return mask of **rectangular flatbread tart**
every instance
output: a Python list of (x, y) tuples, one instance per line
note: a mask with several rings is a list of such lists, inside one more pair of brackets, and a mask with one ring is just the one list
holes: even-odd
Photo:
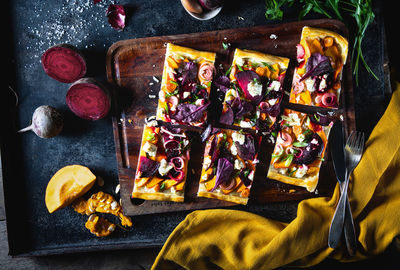
[(240, 204), (247, 204), (255, 173), (259, 146), (261, 137), (240, 131), (222, 129), (210, 136), (206, 144), (200, 181), (197, 195), (201, 197), (208, 197)]
[(210, 104), (210, 91), (213, 77), (215, 74), (215, 69), (214, 65), (216, 53), (200, 51), (168, 43), (167, 45), (158, 103), (157, 113), (156, 118), (161, 121), (193, 126), (203, 126), (207, 119), (207, 108)]
[(132, 198), (138, 198), (148, 200), (152, 200), (184, 202), (184, 191), (187, 174), (187, 170), (189, 157), (189, 150), (190, 144), (185, 132), (178, 128), (168, 128), (164, 126), (157, 126), (157, 121), (152, 121), (144, 126), (140, 151), (138, 160), (138, 164), (135, 177)]
[(338, 108), (341, 89), (341, 80), (343, 67), (346, 62), (348, 50), (348, 41), (343, 37), (335, 32), (323, 29), (313, 28), (305, 26), (302, 30), (301, 38), (300, 42), (297, 46), (297, 60), (300, 64), (295, 70), (289, 100), (292, 103), (321, 107), (332, 108)]
[(333, 123), (328, 116), (319, 115), (318, 113), (314, 114), (307, 114), (288, 109), (285, 109), (282, 116), (281, 124), (281, 129), (278, 133), (273, 153), (272, 153), (270, 165), (267, 177), (276, 180), (292, 185), (304, 187), (310, 192), (314, 192), (317, 186), (321, 164), (323, 160), (330, 130)]
[(220, 119), (220, 123), (228, 125), (240, 126), (242, 128), (249, 128), (255, 130), (270, 130), (274, 128), (277, 116), (280, 112), (280, 106), (283, 95), (283, 90), (282, 86), (289, 63), (289, 59), (284, 57), (276, 56), (249, 50), (236, 49), (234, 55), (230, 69), (228, 70), (230, 85), (226, 91), (223, 103), (222, 113)]

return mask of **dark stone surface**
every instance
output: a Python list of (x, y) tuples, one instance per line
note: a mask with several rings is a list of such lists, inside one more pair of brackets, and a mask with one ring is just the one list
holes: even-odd
[[(109, 237), (102, 239), (94, 238), (84, 227), (87, 218), (76, 214), (70, 207), (49, 215), (44, 203), (44, 193), (48, 181), (59, 168), (71, 164), (83, 164), (105, 179), (105, 185), (101, 189), (112, 194), (118, 181), (113, 137), (110, 117), (94, 122), (82, 120), (71, 113), (65, 103), (65, 95), (69, 85), (55, 81), (44, 73), (40, 61), (41, 54), (49, 47), (61, 43), (69, 43), (80, 49), (87, 58), (89, 76), (106, 82), (105, 65), (105, 56), (110, 45), (119, 40), (152, 36), (198, 32), (277, 23), (264, 19), (265, 1), (230, 1), (216, 18), (204, 22), (195, 20), (187, 14), (178, 1), (153, 0), (123, 1), (118, 2), (126, 7), (128, 13), (126, 29), (117, 32), (108, 24), (105, 12), (111, 1), (104, 0), (95, 6), (90, 0), (70, 0), (34, 1), (10, 0), (12, 37), (10, 44), (11, 72), (8, 83), (18, 92), (20, 102), (16, 111), (13, 107), (13, 96), (7, 95), (4, 99), (9, 115), (15, 115), (15, 121), (7, 122), (10, 130), (2, 134), (2, 145), (7, 144), (2, 150), (4, 186), (11, 251), (15, 254), (34, 251), (45, 253), (55, 248), (67, 248), (68, 253), (87, 247), (103, 249), (124, 248), (133, 245), (161, 245), (179, 222), (186, 216), (187, 212), (160, 214), (133, 218), (134, 228), (129, 231), (118, 230)], [(365, 58), (379, 77), (379, 82), (372, 78), (360, 67), (359, 84), (355, 89), (357, 123), (360, 129), (369, 133), (385, 108), (386, 97), (384, 71), (383, 24), (379, 7), (378, 18), (367, 31), (365, 41)], [(43, 104), (51, 105), (59, 109), (65, 117), (65, 128), (58, 137), (44, 140), (31, 133), (15, 135), (14, 131), (28, 125), (34, 109)], [(267, 217), (288, 222), (296, 216), (297, 202), (273, 203), (258, 207), (243, 208)], [(289, 8), (285, 21), (296, 20), (295, 10)], [(18, 171), (11, 174), (11, 170), (18, 163)], [(370, 50), (371, 43), (380, 50)], [(307, 18), (319, 17), (315, 14)]]

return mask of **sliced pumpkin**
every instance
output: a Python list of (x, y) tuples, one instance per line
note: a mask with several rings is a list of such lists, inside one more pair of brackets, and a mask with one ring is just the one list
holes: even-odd
[(172, 179), (167, 179), (169, 180), (166, 180), (162, 183), (164, 183), (164, 189), (169, 189), (173, 186), (177, 184), (177, 181), (176, 181)]
[(324, 54), (322, 46), (320, 41), (318, 41), (320, 40), (316, 38), (312, 40), (309, 44), (310, 49), (311, 53), (312, 54), (316, 52), (321, 54), (322, 55)]
[(207, 191), (211, 191), (214, 187), (216, 182), (216, 177), (213, 177), (212, 179), (204, 183), (205, 186)]
[(185, 185), (185, 181), (181, 181), (181, 182), (175, 185), (175, 189), (176, 191), (180, 191), (183, 190), (183, 189)]
[(152, 178), (150, 177), (145, 177), (141, 178), (137, 178), (135, 182), (135, 185), (138, 187), (142, 187)]
[(50, 214), (68, 205), (81, 196), (87, 192), (94, 184), (96, 180), (96, 176), (91, 172), (89, 168), (81, 165), (70, 165), (62, 168), (56, 172), (50, 180), (47, 186), (45, 196), (45, 204)]
[(276, 80), (278, 78), (280, 70), (279, 65), (280, 64), (273, 64), (271, 68), (272, 69), (271, 71), (270, 78), (274, 80)]
[(301, 93), (300, 92), (300, 97), (304, 102), (304, 103), (308, 105), (311, 104), (312, 100), (311, 95), (309, 91), (305, 91)]
[(164, 179), (156, 177), (153, 177), (151, 180), (146, 183), (146, 187), (148, 188), (152, 188), (156, 185), (162, 182), (163, 180), (164, 182)]
[(169, 66), (174, 69), (178, 69), (179, 67), (178, 63), (171, 57), (168, 57), (167, 60)]

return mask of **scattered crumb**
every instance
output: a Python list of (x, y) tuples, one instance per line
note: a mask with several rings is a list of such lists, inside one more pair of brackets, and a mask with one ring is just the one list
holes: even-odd
[(273, 40), (277, 39), (278, 36), (275, 34), (271, 34), (270, 37), (270, 39), (275, 39)]
[(244, 18), (240, 16), (238, 16), (238, 20), (244, 20)]
[(157, 98), (156, 97), (156, 95), (151, 95), (153, 94), (147, 96), (150, 98), (153, 99)]
[(100, 187), (104, 186), (104, 179), (102, 177), (98, 176), (97, 177), (97, 183)]
[(155, 82), (159, 83), (161, 81), (156, 77), (154, 76), (152, 77)]
[(290, 189), (289, 192), (291, 194), (296, 192), (296, 190), (294, 189)]

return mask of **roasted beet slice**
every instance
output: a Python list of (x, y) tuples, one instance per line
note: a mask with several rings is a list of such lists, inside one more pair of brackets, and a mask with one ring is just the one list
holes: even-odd
[(150, 177), (157, 173), (158, 169), (160, 165), (159, 162), (155, 161), (152, 160), (144, 156), (141, 156), (140, 159), (140, 163), (139, 167), (140, 177)]
[(326, 126), (338, 120), (340, 116), (334, 115), (323, 114), (318, 112), (317, 113), (310, 115), (310, 120), (314, 123), (322, 126)]
[(78, 116), (84, 119), (91, 120), (97, 120), (105, 117), (108, 113), (110, 109), (111, 105), (110, 97), (107, 89), (91, 78), (82, 78), (71, 85), (67, 93), (66, 98), (66, 102), (69, 108)]
[(51, 47), (44, 52), (41, 58), (42, 67), (47, 75), (58, 81), (65, 83), (71, 83), (85, 76), (86, 72), (86, 62), (83, 56), (76, 47), (68, 44), (62, 44)]
[(255, 72), (251, 70), (245, 70), (237, 73), (236, 76), (237, 81), (240, 87), (243, 91), (245, 95), (246, 98), (253, 101), (255, 99), (259, 99), (261, 95), (257, 95), (253, 96), (249, 91), (248, 89), (248, 85), (253, 82), (257, 82), (257, 83), (261, 84), (261, 79), (259, 75)]
[(306, 146), (302, 147), (296, 148), (297, 152), (294, 157), (293, 159), (293, 163), (298, 164), (306, 164), (306, 165), (311, 163), (316, 159), (323, 149), (324, 145), (323, 146), (323, 141), (320, 136), (316, 133), (314, 133), (311, 137), (309, 142)]

